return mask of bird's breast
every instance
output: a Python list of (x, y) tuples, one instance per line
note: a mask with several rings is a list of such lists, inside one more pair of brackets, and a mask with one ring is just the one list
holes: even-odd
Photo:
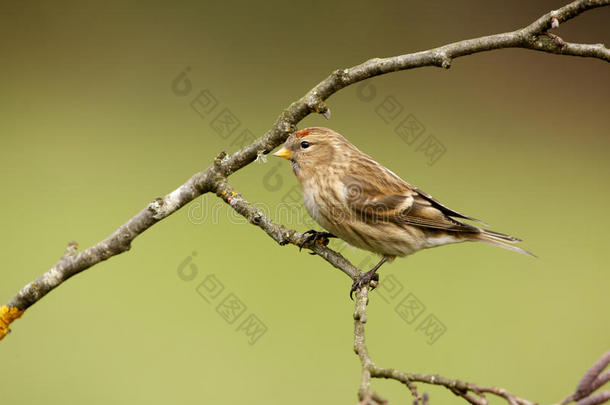
[(317, 212), (316, 205), (316, 199), (315, 192), (311, 188), (304, 184), (302, 187), (302, 195), (304, 204), (308, 212), (315, 220), (319, 222), (315, 214)]
[(333, 191), (332, 186), (326, 179), (315, 178), (301, 182), (303, 201), (307, 211), (312, 218), (327, 230), (334, 233), (340, 231), (340, 223), (334, 219), (340, 217), (345, 208), (341, 201), (337, 197)]

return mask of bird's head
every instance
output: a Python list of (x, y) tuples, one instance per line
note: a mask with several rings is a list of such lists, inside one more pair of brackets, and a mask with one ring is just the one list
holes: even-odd
[(292, 133), (287, 139), (283, 147), (272, 155), (290, 160), (291, 163), (297, 177), (306, 176), (311, 172), (323, 170), (329, 167), (333, 161), (336, 161), (337, 154), (345, 150), (345, 146), (352, 147), (352, 145), (341, 135), (330, 129), (322, 127), (310, 127)]

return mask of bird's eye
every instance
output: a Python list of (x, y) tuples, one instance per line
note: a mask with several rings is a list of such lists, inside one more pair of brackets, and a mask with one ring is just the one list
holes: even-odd
[(305, 149), (309, 147), (310, 145), (311, 144), (307, 141), (302, 141), (300, 144), (303, 149)]

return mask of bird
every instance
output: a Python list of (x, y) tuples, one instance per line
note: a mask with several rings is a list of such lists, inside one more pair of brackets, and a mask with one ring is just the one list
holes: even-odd
[(380, 255), (381, 259), (375, 266), (354, 281), (350, 290), (350, 298), (357, 289), (379, 279), (377, 271), (384, 263), (391, 262), (397, 257), (405, 257), (423, 249), (469, 241), (483, 242), (535, 257), (532, 253), (513, 245), (521, 239), (464, 222), (465, 220), (487, 225), (478, 219), (457, 212), (403, 179), (360, 150), (339, 133), (324, 127), (310, 127), (292, 132), (287, 138), (282, 148), (272, 155), (288, 159), (301, 188), (304, 205), (310, 216), (328, 232), (307, 231), (308, 237), (303, 244), (315, 240), (327, 242), (329, 237), (338, 237), (351, 245)]

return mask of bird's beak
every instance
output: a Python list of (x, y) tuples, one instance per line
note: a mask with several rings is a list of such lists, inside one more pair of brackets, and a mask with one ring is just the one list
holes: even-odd
[(288, 149), (286, 147), (282, 147), (282, 148), (273, 154), (273, 156), (274, 156), (287, 159), (291, 159), (292, 155), (292, 152)]

